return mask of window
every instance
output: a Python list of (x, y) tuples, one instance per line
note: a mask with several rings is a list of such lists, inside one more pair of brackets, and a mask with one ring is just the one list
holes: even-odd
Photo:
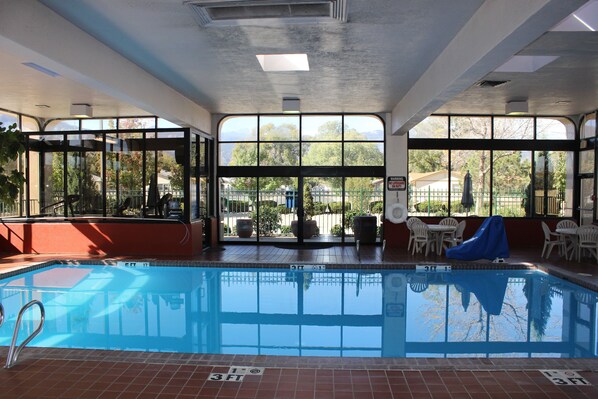
[(409, 138), (448, 138), (448, 116), (430, 116), (409, 131)]
[(536, 129), (536, 139), (553, 140), (571, 140), (575, 138), (575, 127), (571, 121), (565, 118), (537, 118), (536, 121), (537, 126)]
[[(573, 172), (575, 126), (568, 118), (545, 117), (431, 116), (410, 131), (409, 150), (409, 214), (416, 216), (479, 216), (500, 215), (508, 217), (552, 216), (567, 217), (572, 215)], [(472, 179), (474, 204), (468, 211), (461, 204), (463, 180), (468, 171)], [(580, 173), (593, 173), (593, 149), (582, 154), (580, 160)], [(450, 126), (450, 138), (425, 140), (433, 137), (432, 131), (443, 132), (442, 122)], [(484, 140), (462, 140), (476, 138)], [(591, 121), (588, 128), (592, 129)]]
[(534, 118), (499, 117), (494, 117), (494, 139), (531, 140), (534, 138)]
[(589, 114), (584, 117), (581, 129), (581, 138), (588, 138), (595, 137), (597, 132), (596, 131), (596, 112)]
[(456, 117), (450, 117), (450, 138), (457, 139), (491, 139), (491, 117), (462, 117), (458, 116)]
[[(409, 210), (423, 216), (442, 216), (448, 214), (449, 183), (448, 150), (413, 150), (409, 152)], [(453, 198), (451, 202), (461, 200), (455, 196), (459, 193), (453, 189), (461, 186), (454, 178), (451, 183)]]

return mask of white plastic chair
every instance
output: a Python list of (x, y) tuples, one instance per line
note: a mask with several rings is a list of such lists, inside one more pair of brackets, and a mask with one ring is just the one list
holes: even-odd
[(417, 222), (422, 223), (422, 222), (419, 218), (415, 217), (410, 217), (406, 222), (406, 227), (408, 228), (409, 232), (408, 251), (409, 251), (413, 242), (414, 238), (414, 234), (412, 229), (412, 225)]
[(430, 250), (431, 245), (435, 250), (436, 241), (434, 237), (430, 234), (428, 226), (421, 222), (419, 223), (414, 223), (412, 226), (412, 230), (414, 234), (413, 246), (412, 251), (412, 256), (415, 252), (419, 253), (422, 252), (424, 247), (426, 248), (425, 255), (427, 256)]
[(577, 261), (580, 261), (582, 249), (587, 249), (593, 257), (598, 263), (598, 230), (593, 226), (582, 226), (577, 229)]
[[(566, 246), (564, 247), (564, 254), (569, 260), (569, 251), (573, 252), (571, 253), (571, 259), (576, 251), (576, 242), (575, 237), (567, 234), (562, 234), (557, 232), (561, 239), (566, 242)], [(577, 229), (579, 226), (575, 221), (571, 220), (560, 220), (556, 225), (556, 229)], [(563, 253), (559, 254), (563, 255)]]
[(463, 241), (463, 236), (464, 230), (466, 226), (466, 221), (464, 220), (457, 224), (456, 230), (443, 238), (443, 248), (446, 249), (450, 247), (453, 247), (462, 243)]
[(459, 223), (457, 220), (451, 217), (446, 217), (448, 218), (444, 218), (438, 223), (441, 225), (455, 226), (456, 227)]
[(556, 233), (550, 231), (550, 229), (546, 223), (542, 221), (541, 224), (543, 231), (545, 239), (544, 240), (544, 244), (541, 256), (543, 258), (546, 252), (546, 258), (549, 258), (550, 254), (552, 250), (555, 246), (559, 247), (561, 253), (566, 250), (566, 243), (562, 240), (560, 235)]

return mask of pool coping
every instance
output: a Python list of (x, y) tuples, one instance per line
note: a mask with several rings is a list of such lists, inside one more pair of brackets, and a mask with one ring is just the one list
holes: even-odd
[[(435, 358), (415, 357), (395, 358), (332, 357), (256, 355), (194, 354), (190, 353), (156, 352), (55, 348), (46, 348), (28, 347), (20, 356), (19, 363), (37, 360), (62, 360), (75, 361), (137, 363), (150, 364), (168, 364), (198, 366), (223, 367), (239, 366), (250, 367), (308, 369), (382, 370), (443, 370), (458, 371), (529, 370), (562, 369), (598, 372), (598, 358), (510, 358), (506, 357), (486, 358), (465, 357)], [(5, 357), (8, 351), (7, 347), (0, 347), (0, 356)]]
[[(370, 263), (345, 263), (341, 264), (321, 262), (291, 262), (292, 266), (317, 266), (324, 265), (327, 270), (353, 270), (414, 270), (417, 265), (450, 265), (453, 270), (538, 270), (578, 285), (598, 293), (598, 283), (584, 278), (584, 276), (549, 264), (537, 264), (526, 262), (503, 263), (483, 262), (424, 262)], [(0, 272), (0, 280), (43, 268), (56, 264), (69, 265), (115, 265), (119, 262), (147, 262), (150, 266), (181, 267), (220, 267), (233, 265), (237, 269), (249, 268), (254, 269), (289, 269), (289, 263), (269, 262), (256, 262), (234, 263), (226, 261), (171, 260), (158, 260), (154, 258), (125, 259), (108, 258), (104, 259), (67, 260), (61, 259), (45, 261), (5, 272)]]

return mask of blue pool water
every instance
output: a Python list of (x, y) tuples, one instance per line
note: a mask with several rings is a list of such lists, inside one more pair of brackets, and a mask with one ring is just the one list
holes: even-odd
[[(5, 308), (6, 320), (0, 331), (0, 345), (9, 345), (18, 310), (32, 299), (40, 299), (46, 307), (46, 322), (42, 333), (31, 342), (30, 346), (205, 353), (351, 357), (597, 357), (597, 293), (540, 272), (521, 270), (484, 271), (454, 271), (446, 273), (418, 273), (413, 270), (379, 270), (364, 272), (352, 270), (334, 270), (313, 272), (264, 269), (233, 269), (170, 267), (133, 268), (109, 266), (79, 266), (57, 265), (0, 281), (0, 299)], [(21, 341), (35, 326), (40, 312), (33, 307), (28, 313), (21, 332)]]

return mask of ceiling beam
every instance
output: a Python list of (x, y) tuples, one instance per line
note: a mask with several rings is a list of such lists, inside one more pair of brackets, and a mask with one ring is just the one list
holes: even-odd
[(447, 46), (393, 109), (391, 120), (391, 134), (404, 134), (449, 100), (470, 87), (476, 82), (508, 60), (508, 59), (584, 4), (588, 0), (572, 0), (568, 1), (556, 0), (486, 0)]
[(189, 126), (209, 133), (211, 129), (211, 119), (208, 111), (178, 92), (121, 55), (97, 40), (37, 1), (21, 0), (2, 0), (0, 4), (0, 49), (18, 55), (60, 74), (63, 78), (70, 79), (182, 126)]

